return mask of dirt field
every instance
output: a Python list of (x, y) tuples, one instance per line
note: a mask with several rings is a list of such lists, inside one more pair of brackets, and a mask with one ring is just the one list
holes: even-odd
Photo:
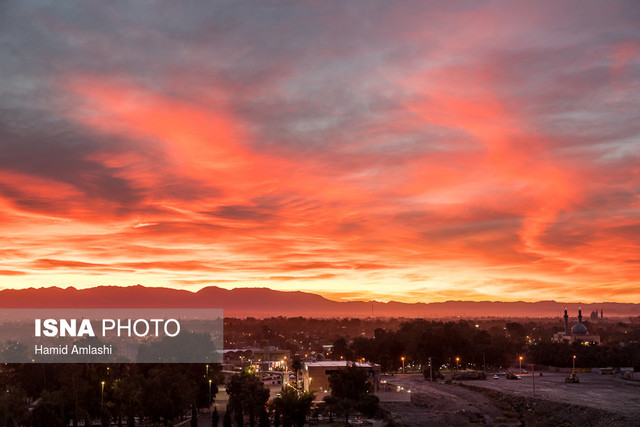
[(585, 374), (579, 374), (580, 384), (567, 384), (563, 381), (568, 374), (552, 373), (544, 373), (542, 377), (536, 375), (533, 379), (530, 373), (521, 375), (522, 380), (506, 380), (503, 376), (498, 380), (490, 379), (467, 384), (499, 391), (518, 396), (533, 396), (533, 386), (535, 382), (536, 397), (557, 402), (575, 404), (609, 411), (625, 415), (635, 416), (640, 421), (640, 381), (630, 381), (611, 375)]
[(498, 380), (491, 379), (447, 384), (429, 383), (420, 376), (394, 377), (388, 382), (410, 389), (412, 393), (411, 403), (386, 403), (382, 405), (398, 424), (412, 426), (446, 425), (457, 426), (480, 424), (503, 426), (523, 425), (528, 426), (640, 426), (640, 382), (629, 382), (616, 377), (593, 374), (580, 374), (580, 384), (564, 384), (565, 374), (545, 373), (543, 377), (535, 376), (536, 397), (533, 396), (533, 380), (531, 375), (523, 375), (521, 380), (506, 380), (503, 376)]

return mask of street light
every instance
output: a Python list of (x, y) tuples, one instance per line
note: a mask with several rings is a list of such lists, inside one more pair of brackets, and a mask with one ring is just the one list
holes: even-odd
[(519, 356), (520, 369), (520, 373), (522, 373), (522, 364), (523, 356)]
[(104, 391), (105, 381), (101, 381), (101, 409), (103, 412), (104, 400)]
[(458, 372), (459, 368), (459, 362), (460, 358), (458, 357), (456, 357), (456, 372)]
[(405, 358), (403, 355), (401, 358), (402, 364), (402, 369), (404, 375), (405, 373)]
[(576, 355), (573, 355), (572, 360), (573, 358), (573, 364), (572, 373), (575, 372), (575, 367)]
[(210, 418), (211, 420), (211, 408), (210, 410), (211, 402), (211, 390), (212, 380), (210, 379), (208, 380), (209, 388), (209, 394), (208, 407)]
[(7, 389), (6, 392), (5, 409), (5, 426), (8, 426), (8, 407), (9, 393), (9, 389)]

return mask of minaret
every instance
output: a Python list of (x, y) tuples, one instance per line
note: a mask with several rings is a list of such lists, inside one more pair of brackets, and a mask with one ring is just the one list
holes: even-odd
[(578, 314), (578, 323), (582, 323), (582, 315), (581, 310), (579, 307)]
[(565, 306), (564, 313), (564, 319), (565, 335), (569, 335), (568, 316), (569, 318), (566, 307)]

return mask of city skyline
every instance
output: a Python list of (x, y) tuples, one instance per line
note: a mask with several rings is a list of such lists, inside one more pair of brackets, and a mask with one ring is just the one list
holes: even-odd
[(197, 290), (207, 286), (257, 287), (317, 293), (331, 299), (418, 302), (455, 300), (640, 302), (640, 85), (640, 10), (633, 1), (549, 4), (474, 2), (425, 4), (409, 2), (294, 2), (279, 4), (243, 4), (196, 1), (126, 4), (64, 4), (9, 1), (0, 6), (0, 124), (1, 288), (131, 285)]

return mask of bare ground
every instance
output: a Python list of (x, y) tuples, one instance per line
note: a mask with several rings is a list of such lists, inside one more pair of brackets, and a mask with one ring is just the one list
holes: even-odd
[[(412, 390), (411, 402), (401, 403), (386, 403), (380, 404), (396, 425), (417, 426), (464, 426), (481, 424), (499, 426), (604, 426), (608, 427), (627, 426), (640, 426), (640, 407), (637, 403), (640, 398), (640, 388), (617, 382), (617, 379), (596, 377), (577, 385), (571, 384), (570, 393), (566, 392), (563, 376), (556, 377), (552, 376), (540, 381), (536, 398), (527, 390), (525, 381), (489, 380), (447, 384), (430, 383), (421, 377), (393, 378), (392, 383)], [(580, 386), (585, 386), (581, 391)]]

